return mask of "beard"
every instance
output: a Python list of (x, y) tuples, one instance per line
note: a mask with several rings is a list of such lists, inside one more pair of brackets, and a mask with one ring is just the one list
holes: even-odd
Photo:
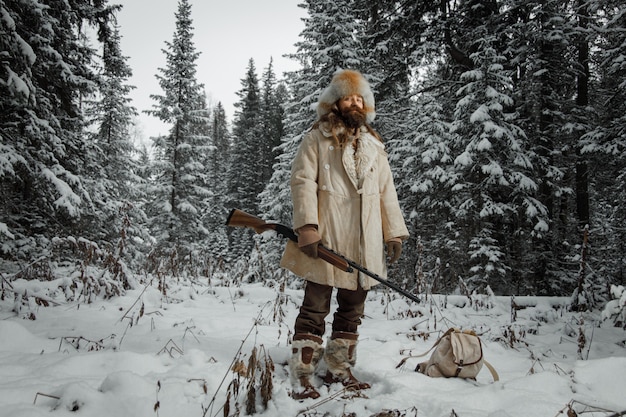
[(340, 112), (340, 117), (346, 126), (346, 127), (351, 129), (355, 129), (359, 128), (365, 124), (366, 118), (366, 114), (364, 110), (358, 107), (354, 106)]

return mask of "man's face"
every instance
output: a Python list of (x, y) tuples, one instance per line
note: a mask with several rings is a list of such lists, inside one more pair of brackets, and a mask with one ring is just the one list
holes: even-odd
[(355, 95), (344, 96), (338, 101), (338, 105), (339, 109), (342, 113), (347, 110), (353, 108), (351, 107), (356, 107), (362, 110), (363, 108), (363, 99), (360, 95), (354, 94)]
[(345, 96), (340, 99), (337, 104), (341, 117), (349, 128), (360, 128), (365, 122), (366, 116), (363, 110), (364, 105), (363, 98), (359, 95), (355, 94), (353, 95)]

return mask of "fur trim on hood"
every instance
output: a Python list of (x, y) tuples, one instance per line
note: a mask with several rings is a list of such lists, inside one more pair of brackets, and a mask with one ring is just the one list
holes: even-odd
[(360, 95), (363, 99), (366, 116), (366, 122), (371, 123), (375, 117), (375, 100), (369, 84), (360, 72), (353, 70), (345, 69), (347, 70), (338, 70), (334, 75), (329, 86), (320, 95), (317, 106), (317, 114), (319, 119), (326, 114), (330, 113), (338, 100), (343, 97), (355, 94)]

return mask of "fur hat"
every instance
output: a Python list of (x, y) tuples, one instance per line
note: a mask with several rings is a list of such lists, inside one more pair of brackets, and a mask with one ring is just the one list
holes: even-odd
[(357, 94), (363, 98), (364, 105), (364, 109), (366, 113), (366, 122), (371, 123), (375, 117), (375, 100), (369, 84), (360, 72), (353, 70), (346, 69), (344, 70), (338, 70), (334, 75), (329, 86), (320, 95), (317, 106), (317, 114), (319, 118), (326, 114), (330, 113), (333, 107), (340, 98), (350, 95)]

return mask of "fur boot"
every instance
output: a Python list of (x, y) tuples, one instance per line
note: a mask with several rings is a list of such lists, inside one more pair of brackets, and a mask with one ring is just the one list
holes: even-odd
[(358, 390), (371, 388), (370, 384), (360, 381), (352, 374), (351, 369), (356, 363), (356, 348), (358, 335), (354, 333), (336, 332), (331, 337), (327, 344), (324, 354), (324, 359), (328, 369), (326, 375), (323, 379), (326, 384), (340, 383), (349, 388)]
[(294, 388), (291, 394), (293, 398), (299, 400), (310, 398), (314, 399), (319, 398), (320, 394), (312, 384), (311, 379), (323, 354), (322, 342), (322, 338), (312, 335), (295, 335), (292, 344), (292, 356), (289, 363), (292, 385)]

